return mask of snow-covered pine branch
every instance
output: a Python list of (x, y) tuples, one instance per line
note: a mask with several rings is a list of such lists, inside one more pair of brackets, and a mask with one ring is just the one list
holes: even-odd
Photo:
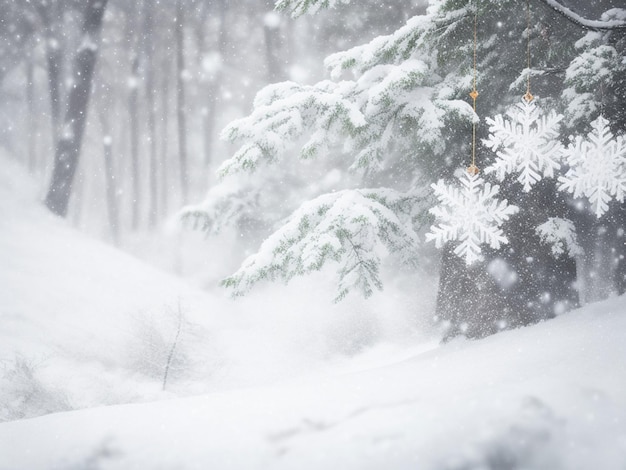
[(529, 102), (522, 98), (520, 102), (510, 108), (507, 112), (507, 118), (501, 115), (485, 119), (489, 126), (490, 136), (483, 142), (486, 146), (496, 153), (496, 160), (485, 169), (485, 173), (495, 173), (498, 179), (502, 181), (508, 174), (518, 174), (517, 181), (523, 185), (524, 192), (529, 192), (533, 186), (544, 177), (554, 177), (554, 172), (560, 168), (560, 160), (562, 152), (562, 146), (559, 140), (559, 123), (564, 118), (553, 110), (547, 115), (542, 115), (534, 100)]
[[(572, 22), (584, 28), (596, 31), (607, 30), (626, 30), (626, 15), (620, 18), (610, 19), (603, 18), (600, 20), (590, 20), (576, 13), (572, 10), (556, 0), (542, 0), (556, 11)], [(619, 11), (623, 9), (616, 9), (615, 10)]]
[(292, 18), (296, 18), (306, 13), (313, 14), (317, 13), (319, 10), (327, 8), (333, 8), (341, 4), (347, 4), (351, 2), (351, 0), (276, 0), (275, 4), (275, 8), (280, 11), (286, 10), (290, 10)]
[(355, 98), (367, 122), (367, 126), (356, 135), (354, 146), (356, 151), (352, 168), (370, 172), (379, 170), (382, 166), (384, 158), (389, 155), (391, 148), (405, 155), (415, 154), (418, 149), (437, 155), (443, 154), (444, 148), (444, 136), (450, 120), (459, 118), (469, 123), (475, 117), (471, 106), (464, 101), (451, 98), (443, 93), (439, 83), (440, 79), (432, 71), (425, 61), (414, 59), (408, 59), (396, 65), (378, 65), (364, 72), (355, 83)]
[(224, 179), (210, 188), (202, 202), (184, 207), (179, 213), (179, 220), (187, 227), (204, 232), (211, 237), (217, 235), (229, 228), (237, 228), (239, 234), (245, 237), (263, 236), (273, 230), (277, 221), (281, 221), (305, 200), (335, 189), (342, 184), (349, 185), (354, 184), (351, 177), (335, 167), (329, 171), (324, 168), (317, 169), (302, 166), (299, 162), (286, 162), (278, 167), (269, 167), (261, 169), (253, 175), (242, 173)]
[(437, 60), (431, 53), (436, 50), (438, 43), (454, 32), (458, 25), (471, 16), (473, 6), (469, 5), (444, 11), (442, 2), (431, 2), (426, 15), (419, 15), (409, 18), (407, 23), (391, 34), (377, 37), (366, 44), (354, 47), (346, 51), (338, 52), (327, 57), (324, 63), (326, 68), (330, 71), (331, 77), (338, 78), (345, 70), (352, 70), (358, 75), (378, 65), (385, 64), (398, 64), (408, 59), (417, 57), (421, 52), (420, 58), (431, 57), (429, 65), (433, 68), (437, 66)]
[(221, 165), (220, 174), (227, 175), (242, 171), (255, 171), (261, 163), (269, 164), (278, 162), (298, 144), (300, 158), (309, 159), (341, 144), (340, 150), (354, 158), (351, 168), (374, 173), (381, 168), (384, 157), (389, 155), (391, 147), (398, 153), (407, 155), (414, 154), (416, 149), (428, 149), (436, 155), (444, 151), (443, 136), (449, 119), (473, 120), (475, 115), (469, 103), (448, 96), (447, 88), (438, 86), (439, 77), (422, 60), (410, 59), (396, 65), (378, 65), (362, 74), (356, 81), (343, 81), (336, 83), (326, 80), (309, 87), (287, 82), (268, 86), (259, 92), (255, 100), (253, 112), (247, 117), (234, 121), (222, 132), (222, 138), (243, 145), (235, 154)]
[(211, 188), (203, 203), (185, 206), (179, 213), (179, 217), (183, 224), (195, 230), (203, 231), (208, 235), (218, 235), (225, 227), (232, 227), (240, 224), (247, 219), (251, 219), (258, 213), (261, 188), (257, 186), (242, 185), (237, 183), (231, 184), (222, 183)]
[[(619, 53), (614, 44), (609, 42), (609, 34), (593, 31), (586, 34), (583, 38), (576, 42), (575, 46), (580, 52), (570, 63), (566, 71), (565, 80), (566, 86), (561, 95), (567, 103), (565, 114), (568, 126), (575, 127), (588, 122), (598, 115), (601, 106), (604, 99), (602, 91), (607, 84), (619, 83), (626, 72), (626, 63), (623, 59), (623, 54)], [(623, 15), (626, 19), (626, 9)]]
[(415, 56), (418, 47), (424, 44), (425, 34), (432, 26), (432, 19), (428, 16), (416, 16), (409, 19), (406, 24), (390, 35), (377, 37), (367, 44), (361, 45), (348, 50), (332, 54), (325, 59), (324, 65), (334, 79), (339, 78), (344, 70), (352, 70), (360, 75), (378, 65), (387, 64), (398, 64)]
[(312, 86), (300, 85), (293, 82), (284, 82), (267, 86), (258, 93), (254, 102), (254, 109), (250, 116), (232, 122), (221, 132), (222, 139), (244, 144), (233, 156), (224, 162), (219, 169), (220, 174), (225, 175), (244, 170), (254, 171), (262, 160), (271, 163), (279, 160), (286, 151), (290, 149), (292, 143), (304, 138), (308, 138), (300, 150), (300, 158), (310, 158), (331, 144), (339, 142), (341, 136), (355, 133), (358, 129), (366, 124), (364, 117), (355, 105), (342, 95), (350, 95), (353, 87), (351, 83), (342, 82), (338, 84), (330, 81), (324, 81)]
[(223, 281), (223, 285), (232, 289), (235, 296), (245, 294), (258, 282), (264, 280), (289, 282), (292, 278), (318, 271), (330, 261), (338, 264), (338, 286), (336, 300), (340, 300), (353, 290), (359, 290), (366, 298), (382, 286), (379, 271), (382, 258), (386, 253), (394, 253), (407, 263), (413, 263), (418, 241), (413, 225), (414, 212), (420, 201), (419, 196), (398, 192), (388, 189), (363, 189), (359, 190), (346, 190), (323, 195), (305, 203), (289, 217), (285, 224), (263, 243), (258, 253), (248, 258), (237, 272)]
[(555, 259), (565, 254), (570, 257), (578, 256), (583, 254), (583, 250), (579, 244), (576, 230), (572, 220), (560, 218), (552, 217), (547, 221), (536, 228), (536, 232), (543, 243), (551, 246), (551, 251)]

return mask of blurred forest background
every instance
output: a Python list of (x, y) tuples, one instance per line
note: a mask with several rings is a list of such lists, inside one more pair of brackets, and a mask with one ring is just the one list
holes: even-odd
[(154, 237), (185, 204), (199, 201), (216, 181), (215, 168), (233, 152), (233, 147), (219, 139), (220, 130), (231, 120), (249, 114), (255, 93), (266, 84), (286, 80), (312, 84), (324, 77), (323, 58), (334, 51), (345, 49), (381, 34), (389, 34), (410, 17), (425, 11), (424, 0), (397, 2), (363, 1), (358, 8), (348, 5), (295, 20), (274, 10), (273, 0), (112, 0), (105, 2), (100, 37), (86, 30), (89, 7), (101, 7), (103, 2), (72, 0), (1, 0), (0, 5), (0, 147), (24, 164), (40, 183), (42, 202), (49, 191), (57, 142), (74, 137), (68, 117), (70, 96), (83, 74), (80, 52), (86, 49), (96, 54), (85, 128), (66, 215), (74, 226), (170, 269), (185, 270), (180, 251), (170, 257), (162, 245), (179, 246), (181, 236)]

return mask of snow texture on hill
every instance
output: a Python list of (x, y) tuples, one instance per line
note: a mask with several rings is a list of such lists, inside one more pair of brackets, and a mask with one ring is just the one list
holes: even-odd
[(261, 387), (148, 404), (119, 406), (64, 413), (0, 425), (0, 468), (85, 468), (89, 465), (110, 469), (179, 468), (234, 468), (319, 469), (324, 468), (393, 469), (588, 469), (621, 470), (626, 462), (626, 356), (624, 300), (620, 298), (578, 311), (536, 326), (507, 332), (476, 342), (459, 341), (385, 367), (272, 387)]
[[(0, 168), (0, 357), (0, 421), (28, 418), (52, 412), (103, 405), (148, 401), (271, 383), (329, 367), (345, 367), (373, 349), (384, 352), (382, 361), (406, 355), (407, 344), (424, 348), (425, 335), (419, 330), (419, 320), (430, 314), (430, 305), (416, 302), (417, 289), (390, 285), (384, 295), (377, 293), (369, 303), (357, 298), (338, 305), (333, 305), (324, 274), (283, 287), (268, 285), (236, 303), (225, 293), (209, 294), (189, 286), (183, 280), (157, 270), (120, 251), (78, 233), (42, 207), (34, 184), (17, 163), (2, 157)], [(180, 306), (182, 328), (163, 392), (162, 387), (167, 360), (177, 332)], [(432, 290), (430, 283), (422, 281), (423, 290)], [(216, 258), (223, 259), (227, 254), (220, 252)]]
[[(0, 171), (0, 286), (0, 361), (0, 409), (48, 415), (27, 419), (8, 415), (0, 426), (0, 469), (265, 469), (419, 469), (430, 470), (517, 469), (549, 470), (582, 469), (624, 470), (626, 462), (626, 302), (621, 296), (534, 326), (500, 333), (479, 341), (457, 340), (442, 346), (421, 342), (409, 329), (403, 310), (374, 296), (371, 303), (352, 304), (353, 311), (328, 310), (316, 288), (300, 290), (301, 303), (290, 293), (278, 299), (269, 288), (240, 303), (208, 296), (109, 247), (79, 235), (35, 205), (35, 192), (24, 188), (28, 183), (8, 161)], [(163, 357), (153, 350), (160, 334), (169, 346), (179, 298), (186, 318), (178, 367), (165, 392), (160, 392)], [(27, 391), (47, 410), (25, 401)], [(199, 397), (178, 397), (203, 392)]]

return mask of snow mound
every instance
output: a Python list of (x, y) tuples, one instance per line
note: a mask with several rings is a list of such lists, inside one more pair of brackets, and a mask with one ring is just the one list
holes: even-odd
[[(321, 285), (300, 284), (285, 291), (283, 286), (271, 286), (235, 303), (224, 294), (211, 294), (189, 286), (184, 280), (160, 271), (112, 247), (77, 232), (42, 207), (36, 185), (16, 162), (2, 157), (0, 168), (0, 339), (0, 422), (31, 417), (53, 412), (111, 404), (141, 402), (271, 383), (315, 372), (333, 362), (344, 368), (354, 355), (376, 348), (381, 351), (377, 361), (405, 354), (405, 344), (416, 344), (415, 308), (403, 296), (390, 308), (382, 308), (389, 303), (381, 294), (372, 304), (358, 300), (335, 306)], [(181, 331), (169, 369), (166, 364), (180, 325)], [(404, 314), (397, 308), (404, 301)]]
[[(346, 304), (340, 311), (323, 303), (321, 293), (309, 283), (295, 293), (278, 295), (269, 288), (240, 303), (205, 294), (118, 251), (76, 233), (37, 205), (36, 191), (19, 169), (5, 161), (0, 170), (0, 326), (0, 414), (0, 469), (98, 468), (259, 469), (405, 469), (440, 470), (513, 469), (553, 470), (582, 469), (624, 470), (626, 459), (626, 299), (620, 297), (586, 307), (531, 327), (503, 332), (479, 341), (456, 340), (442, 347), (415, 341), (399, 312), (375, 297), (369, 304)], [(161, 391), (165, 365), (179, 323), (182, 332), (165, 391)]]
[(259, 387), (149, 404), (118, 406), (56, 414), (0, 425), (0, 468), (82, 468), (97, 464), (106, 469), (150, 468), (317, 469), (325, 468), (362, 469), (396, 468), (445, 469), (588, 469), (621, 470), (626, 463), (626, 344), (622, 339), (626, 323), (624, 299), (618, 298), (528, 328), (506, 332), (478, 341), (457, 341), (397, 363), (378, 368), (270, 387)]

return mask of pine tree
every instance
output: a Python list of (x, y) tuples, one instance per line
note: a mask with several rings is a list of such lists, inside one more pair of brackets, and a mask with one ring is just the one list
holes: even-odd
[[(331, 79), (307, 86), (289, 82), (272, 85), (258, 92), (251, 115), (230, 124), (222, 135), (241, 147), (221, 168), (222, 176), (257, 174), (262, 185), (267, 179), (265, 168), (292, 168), (296, 161), (339, 162), (341, 176), (352, 174), (342, 192), (310, 194), (314, 200), (304, 203), (225, 284), (243, 293), (260, 279), (288, 279), (315, 270), (330, 261), (338, 264), (339, 299), (354, 289), (367, 295), (380, 286), (378, 246), (402, 253), (415, 249), (416, 241), (426, 234), (425, 211), (433, 201), (419, 189), (429, 182), (452, 178), (454, 171), (468, 162), (471, 127), (478, 119), (467, 99), (472, 81), (474, 15), (480, 33), (476, 51), (480, 99), (477, 111), (480, 116), (496, 116), (519, 100), (529, 76), (545, 110), (562, 106), (567, 84), (560, 70), (566, 70), (580, 55), (573, 43), (584, 34), (579, 25), (564, 13), (539, 0), (531, 1), (534, 20), (529, 30), (518, 1), (431, 1), (427, 14), (414, 16), (391, 34), (376, 37), (367, 44), (330, 55), (325, 62)], [(560, 167), (560, 115), (553, 111), (541, 119), (533, 105), (526, 103), (512, 118), (521, 126), (531, 126), (519, 132), (502, 117), (491, 120), (492, 137), (488, 138), (489, 129), (478, 122), (479, 163), (491, 168), (501, 181), (501, 203), (494, 202), (489, 211), (497, 222), (476, 238), (476, 228), (465, 231), (463, 237), (441, 224), (429, 235), (443, 247), (437, 315), (447, 327), (446, 338), (462, 333), (472, 338), (547, 318), (577, 305), (575, 251), (563, 250), (555, 257), (555, 240), (546, 236), (546, 222), (568, 219), (576, 227), (576, 218), (553, 178)], [(208, 230), (220, 225), (221, 214), (232, 219), (233, 210), (218, 211), (214, 203), (186, 210), (187, 217), (199, 221)], [(278, 5), (296, 16), (348, 1), (281, 0)], [(454, 218), (442, 202), (448, 191), (440, 182), (433, 187), (442, 204), (432, 211), (442, 221)], [(532, 69), (525, 68), (527, 39), (533, 43)], [(354, 264), (361, 246), (373, 251), (369, 256)], [(495, 195), (493, 186), (485, 187), (483, 202)], [(534, 152), (524, 153), (525, 138), (531, 138)], [(393, 237), (380, 231), (385, 224)], [(471, 246), (462, 244), (472, 237)]]

